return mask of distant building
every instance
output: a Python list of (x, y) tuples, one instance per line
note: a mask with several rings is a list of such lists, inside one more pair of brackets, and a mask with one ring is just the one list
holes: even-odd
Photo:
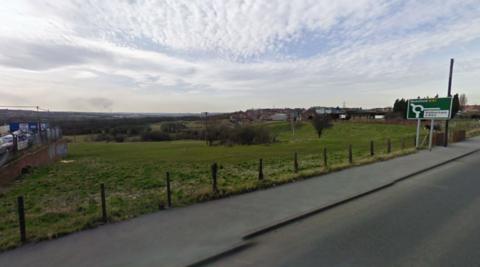
[(334, 108), (335, 107), (312, 107), (312, 109), (314, 109), (317, 114), (340, 114), (344, 113), (344, 111), (338, 107)]
[(352, 110), (346, 112), (349, 119), (354, 120), (364, 121), (369, 120), (384, 120), (387, 112), (383, 111), (371, 110)]
[(480, 112), (480, 105), (466, 105), (463, 110), (463, 112)]
[(284, 113), (277, 113), (273, 114), (270, 118), (271, 120), (276, 121), (284, 121), (288, 120), (288, 115)]
[(10, 126), (8, 125), (0, 125), (0, 136), (8, 134), (10, 131)]

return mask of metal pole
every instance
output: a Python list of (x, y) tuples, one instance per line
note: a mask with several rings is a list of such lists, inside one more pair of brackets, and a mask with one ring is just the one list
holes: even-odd
[(292, 135), (295, 136), (295, 130), (294, 121), (294, 117), (292, 116), (294, 116), (292, 113), (291, 117), (291, 121)]
[(208, 116), (208, 112), (205, 112), (205, 141), (208, 146), (208, 131), (207, 122)]
[(433, 132), (434, 126), (434, 121), (432, 118), (430, 128), (429, 143), (429, 149), (431, 152), (432, 148)]
[[(452, 76), (453, 72), (454, 58), (451, 58), (450, 63), (450, 69), (449, 76), (448, 89), (447, 96), (450, 97), (451, 97)], [(445, 123), (444, 143), (444, 147), (447, 147), (448, 145), (448, 136), (449, 126), (449, 122), (447, 119)]]
[(416, 148), (419, 149), (420, 145), (420, 131), (421, 121), (419, 118), (417, 121), (416, 139)]
[[(36, 136), (39, 137), (40, 133), (40, 115), (39, 106), (36, 107), (37, 111), (37, 129)], [(37, 141), (36, 139), (35, 141)]]

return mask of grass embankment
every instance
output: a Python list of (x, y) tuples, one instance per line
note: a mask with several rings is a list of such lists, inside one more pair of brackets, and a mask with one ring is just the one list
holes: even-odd
[(454, 130), (450, 132), (451, 134), (455, 130), (465, 130), (466, 132), (466, 137), (469, 138), (473, 137), (478, 136), (480, 135), (480, 120), (462, 119), (458, 119), (460, 120), (452, 120), (450, 124), (450, 126)]
[[(278, 135), (278, 143), (267, 145), (237, 146), (230, 147), (222, 146), (207, 147), (203, 141), (181, 141), (150, 143), (97, 143), (83, 142), (70, 144), (68, 157), (66, 161), (33, 170), (30, 174), (24, 176), (0, 195), (0, 251), (19, 245), (18, 228), (16, 209), (16, 197), (22, 194), (25, 198), (25, 202), (28, 240), (33, 241), (51, 238), (100, 224), (100, 201), (99, 184), (103, 182), (106, 186), (109, 220), (118, 221), (159, 210), (165, 199), (165, 171), (171, 172), (174, 206), (180, 206), (218, 197), (211, 194), (210, 165), (216, 161), (220, 166), (218, 184), (221, 196), (267, 187), (342, 168), (348, 165), (347, 148), (350, 143), (353, 147), (354, 164), (360, 164), (398, 155), (412, 151), (415, 126), (371, 124), (343, 122), (326, 131), (320, 140), (311, 125), (306, 123), (296, 129), (294, 137), (288, 123), (272, 123), (267, 125)], [(258, 181), (258, 161), (261, 157), (264, 161), (265, 181)], [(300, 168), (299, 173), (293, 173), (293, 152), (298, 152)], [(328, 150), (328, 169), (323, 166), (322, 153), (325, 146)], [(369, 157), (370, 140), (374, 140), (376, 157)], [(386, 155), (387, 138), (391, 138), (393, 153)], [(401, 139), (404, 139), (406, 149), (401, 150)]]

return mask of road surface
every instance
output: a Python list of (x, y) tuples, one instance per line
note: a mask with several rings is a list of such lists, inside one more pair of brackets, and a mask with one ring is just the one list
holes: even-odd
[(252, 240), (254, 246), (213, 263), (209, 266), (264, 266), (446, 266), (480, 266), (480, 152), (469, 156), (399, 183), (394, 186), (277, 230)]

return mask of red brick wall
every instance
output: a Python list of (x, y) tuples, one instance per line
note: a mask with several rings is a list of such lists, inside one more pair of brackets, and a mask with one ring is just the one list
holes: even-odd
[(57, 142), (47, 145), (35, 150), (26, 153), (19, 158), (11, 162), (4, 166), (0, 167), (0, 188), (7, 185), (13, 181), (22, 174), (22, 170), (29, 167), (37, 167), (46, 165), (51, 163), (65, 156), (67, 152), (67, 143), (62, 141), (57, 141)]

